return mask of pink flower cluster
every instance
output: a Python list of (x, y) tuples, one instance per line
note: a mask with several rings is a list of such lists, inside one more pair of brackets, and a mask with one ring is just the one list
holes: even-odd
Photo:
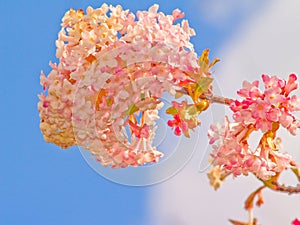
[(286, 81), (275, 76), (262, 75), (262, 79), (264, 83), (265, 88), (264, 92), (259, 89), (259, 81), (257, 80), (251, 83), (244, 81), (242, 89), (237, 92), (240, 96), (246, 98), (241, 101), (237, 100), (231, 103), (230, 108), (234, 113), (233, 117), (236, 122), (241, 122), (247, 125), (253, 124), (255, 128), (264, 132), (271, 130), (273, 122), (278, 122), (292, 134), (296, 135), (296, 129), (300, 127), (300, 121), (293, 116), (294, 111), (300, 111), (300, 99), (296, 95), (290, 96), (290, 92), (298, 88), (297, 77), (295, 74), (291, 74), (287, 82)]
[[(243, 88), (238, 91), (239, 95), (245, 98), (241, 101), (238, 100), (231, 102), (230, 107), (234, 113), (233, 118), (236, 122), (230, 122), (226, 116), (224, 126), (216, 125), (212, 125), (208, 135), (213, 146), (213, 151), (211, 155), (213, 160), (213, 165), (219, 166), (228, 173), (232, 173), (234, 176), (245, 175), (252, 173), (262, 180), (266, 180), (286, 169), (295, 165), (289, 154), (279, 152), (280, 144), (280, 138), (276, 137), (276, 132), (281, 125), (288, 130), (291, 134), (296, 134), (296, 129), (300, 127), (300, 121), (294, 117), (294, 113), (300, 110), (300, 99), (295, 96), (289, 96), (290, 92), (294, 90), (298, 87), (296, 74), (290, 74), (288, 82), (275, 76), (262, 75), (263, 82), (266, 90), (262, 91), (258, 88), (259, 82), (255, 81), (251, 83), (244, 81)], [(249, 145), (249, 137), (251, 133), (258, 130), (262, 131), (263, 135), (255, 149), (251, 149)]]
[[(52, 70), (47, 77), (43, 72), (40, 78), (44, 91), (39, 97), (38, 109), (40, 113), (41, 120), (40, 127), (46, 141), (53, 143), (63, 148), (67, 148), (76, 145), (88, 150), (105, 166), (110, 166), (114, 168), (142, 165), (146, 163), (157, 162), (162, 155), (152, 144), (155, 133), (155, 122), (158, 118), (158, 110), (163, 106), (159, 99), (164, 91), (174, 95), (182, 82), (193, 79), (194, 75), (199, 73), (199, 68), (197, 56), (190, 41), (190, 36), (195, 35), (194, 30), (190, 28), (186, 20), (182, 20), (181, 24), (175, 24), (176, 20), (184, 16), (178, 9), (173, 11), (172, 15), (165, 15), (158, 11), (158, 5), (154, 5), (147, 11), (140, 11), (135, 15), (119, 6), (114, 7), (104, 4), (99, 8), (95, 9), (88, 7), (85, 14), (83, 10), (71, 10), (67, 12), (62, 20), (62, 28), (58, 35), (56, 56), (60, 59), (58, 64), (51, 64)], [(138, 113), (142, 113), (142, 118), (139, 122), (136, 118)], [(130, 127), (130, 134), (126, 134), (126, 126)]]
[(194, 104), (189, 105), (188, 106), (187, 101), (183, 101), (180, 103), (173, 101), (172, 102), (172, 108), (175, 112), (173, 114), (173, 120), (169, 120), (167, 125), (173, 128), (174, 128), (174, 133), (176, 136), (180, 136), (182, 131), (186, 138), (190, 136), (189, 130), (192, 129), (196, 128), (200, 123), (199, 119), (197, 118), (198, 114)]

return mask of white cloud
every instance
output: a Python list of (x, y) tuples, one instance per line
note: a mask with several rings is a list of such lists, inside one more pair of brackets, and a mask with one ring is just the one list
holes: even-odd
[[(295, 0), (287, 1), (275, 0), (264, 11), (247, 22), (228, 43), (225, 43), (218, 55), (222, 61), (217, 69), (216, 78), (225, 96), (235, 97), (235, 90), (239, 89), (244, 79), (252, 80), (260, 79), (261, 73), (274, 74), (286, 77), (292, 72), (300, 73), (300, 31), (299, 27), (300, 17), (299, 11), (300, 1)], [(246, 220), (247, 215), (243, 208), (244, 201), (249, 193), (261, 184), (252, 177), (233, 179), (229, 178), (217, 192), (213, 191), (209, 184), (205, 174), (198, 172), (202, 153), (199, 146), (199, 151), (181, 172), (169, 180), (153, 187), (153, 191), (150, 197), (153, 223), (155, 225), (173, 224), (184, 225), (194, 225), (205, 224), (209, 225), (222, 224), (228, 224), (227, 218)], [(255, 214), (259, 219), (260, 223), (266, 225), (277, 225), (290, 224), (292, 219), (300, 216), (300, 195), (289, 196), (265, 189), (264, 194), (266, 203), (260, 208), (255, 210)], [(296, 156), (300, 163), (300, 142), (298, 137), (283, 143), (289, 152)], [(200, 143), (206, 143), (206, 134), (200, 139)], [(216, 0), (212, 2), (224, 2)]]
[(223, 26), (231, 22), (239, 17), (239, 18), (256, 10), (257, 11), (265, 2), (258, 0), (225, 0), (227, 1), (221, 0), (204, 0), (202, 1), (196, 0), (199, 7), (199, 10), (201, 14), (201, 17), (211, 24)]

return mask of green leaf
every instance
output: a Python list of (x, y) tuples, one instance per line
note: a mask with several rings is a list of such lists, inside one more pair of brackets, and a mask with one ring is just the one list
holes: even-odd
[(175, 95), (176, 100), (177, 99), (183, 96), (183, 93), (179, 92), (176, 92)]
[(216, 63), (220, 61), (220, 59), (216, 58), (211, 62), (211, 65), (210, 63), (209, 68), (212, 68)]
[(143, 92), (141, 92), (141, 96), (140, 96), (142, 101), (146, 100), (145, 99), (145, 93)]
[(198, 111), (196, 106), (194, 105), (189, 105), (187, 108), (186, 113), (187, 111), (188, 115), (193, 116), (198, 115)]
[(183, 133), (185, 137), (190, 138), (190, 134), (189, 130)]
[(132, 106), (131, 104), (125, 112), (125, 114), (129, 116), (130, 115), (131, 115), (139, 110), (139, 108), (134, 104), (132, 104)]
[(220, 61), (218, 58), (215, 58), (210, 64), (209, 55), (209, 49), (204, 49), (202, 53), (198, 60), (198, 63), (200, 67), (200, 75), (204, 74), (209, 75), (212, 73), (209, 71), (216, 63)]
[(107, 101), (107, 106), (112, 106), (114, 99), (112, 98), (108, 98)]
[(297, 176), (299, 182), (300, 180), (300, 168), (298, 167), (296, 168), (291, 168), (292, 172)]
[(205, 49), (205, 51), (204, 49), (199, 59), (198, 63), (202, 69), (206, 70), (207, 66), (208, 68), (209, 62), (209, 51), (210, 51), (209, 49)]
[(207, 91), (209, 89), (211, 82), (212, 84), (213, 78), (209, 77), (201, 77), (197, 83), (196, 89), (197, 87), (200, 88), (202, 91), (203, 89), (203, 92)]
[(195, 100), (199, 98), (199, 97), (202, 93), (207, 92), (213, 80), (213, 78), (207, 77), (201, 77), (197, 83), (195, 89), (194, 93)]
[(166, 113), (169, 114), (174, 115), (178, 113), (178, 110), (174, 107), (168, 107), (170, 108), (166, 109)]

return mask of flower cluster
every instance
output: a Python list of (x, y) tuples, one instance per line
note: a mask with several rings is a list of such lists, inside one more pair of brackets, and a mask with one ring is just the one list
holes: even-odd
[[(286, 169), (295, 166), (289, 154), (279, 152), (280, 144), (280, 138), (276, 137), (276, 133), (280, 126), (286, 128), (291, 134), (296, 135), (296, 129), (300, 127), (300, 121), (294, 115), (295, 111), (300, 111), (300, 99), (294, 95), (290, 97), (290, 92), (296, 89), (298, 85), (296, 82), (297, 78), (295, 74), (290, 74), (288, 82), (275, 76), (262, 75), (265, 90), (261, 91), (258, 86), (260, 82), (256, 81), (252, 83), (244, 81), (243, 88), (238, 91), (239, 95), (245, 98), (241, 101), (237, 100), (231, 102), (230, 107), (234, 113), (232, 118), (236, 121), (231, 123), (226, 116), (224, 126), (212, 125), (209, 134), (210, 142), (213, 146), (213, 151), (211, 155), (213, 159), (213, 165), (221, 167), (223, 170), (236, 176), (243, 174), (253, 173), (259, 178), (263, 180), (267, 180)], [(263, 134), (258, 145), (255, 149), (251, 149), (249, 145), (249, 137), (253, 131), (257, 131), (260, 130)]]
[[(188, 104), (186, 99), (180, 103), (172, 100), (172, 106), (166, 110), (166, 114), (170, 114), (173, 116), (173, 120), (168, 120), (168, 126), (173, 127), (175, 136), (179, 136), (183, 133), (186, 137), (190, 137), (190, 130), (194, 130), (200, 123), (200, 121), (198, 118), (199, 114), (206, 110), (209, 106), (210, 102), (207, 98), (206, 94), (210, 94), (212, 90), (212, 86), (211, 84), (213, 80), (210, 76), (212, 74), (210, 70), (219, 59), (215, 59), (210, 63), (209, 56), (209, 50), (205, 49), (199, 58), (198, 62), (200, 69), (197, 74), (191, 74), (190, 79), (183, 80), (178, 84), (183, 88), (176, 93), (175, 97), (180, 97), (183, 95), (182, 90), (184, 90), (186, 95), (190, 97), (193, 102), (194, 103)], [(203, 95), (203, 98), (200, 96)]]
[(216, 190), (221, 186), (222, 182), (226, 177), (228, 175), (225, 170), (224, 170), (219, 166), (215, 166), (210, 170), (208, 174), (207, 173), (210, 183), (210, 185)]
[(295, 74), (291, 74), (287, 82), (286, 81), (275, 76), (262, 75), (265, 89), (263, 93), (258, 87), (259, 83), (257, 80), (251, 83), (244, 81), (243, 86), (237, 93), (246, 99), (239, 101), (237, 100), (231, 103), (230, 107), (234, 113), (233, 116), (236, 122), (241, 122), (245, 124), (253, 124), (256, 129), (260, 129), (263, 133), (272, 129), (272, 124), (278, 122), (292, 134), (296, 135), (296, 129), (300, 127), (300, 122), (292, 115), (296, 111), (300, 111), (300, 99), (296, 95), (290, 96), (290, 92), (298, 88), (297, 77)]
[(198, 112), (194, 104), (187, 104), (187, 101), (183, 101), (180, 103), (173, 101), (172, 102), (172, 107), (170, 107), (167, 111), (167, 113), (172, 114), (174, 119), (168, 121), (168, 126), (174, 128), (174, 134), (178, 136), (180, 136), (182, 131), (186, 137), (190, 137), (190, 135), (189, 130), (192, 129), (196, 128), (200, 123), (199, 119), (198, 118)]
[[(154, 5), (147, 11), (138, 11), (136, 16), (127, 10), (123, 10), (121, 6), (112, 7), (104, 4), (99, 8), (95, 9), (88, 7), (85, 14), (83, 10), (71, 10), (67, 12), (62, 20), (62, 28), (58, 35), (56, 56), (60, 59), (58, 64), (51, 64), (52, 70), (47, 77), (43, 72), (40, 79), (45, 92), (39, 95), (40, 101), (38, 105), (41, 119), (40, 127), (46, 141), (53, 143), (63, 148), (67, 148), (76, 145), (88, 150), (105, 166), (110, 166), (114, 168), (142, 165), (146, 163), (157, 162), (162, 155), (152, 144), (155, 133), (155, 122), (158, 118), (158, 110), (163, 106), (159, 99), (164, 91), (174, 95), (186, 80), (193, 81), (200, 70), (197, 56), (189, 39), (196, 33), (189, 26), (187, 20), (182, 20), (181, 24), (176, 23), (176, 20), (185, 16), (178, 9), (173, 11), (172, 15), (165, 15), (158, 11), (158, 5)], [(130, 130), (130, 134), (126, 134), (126, 125)], [(142, 113), (141, 119), (136, 119)]]

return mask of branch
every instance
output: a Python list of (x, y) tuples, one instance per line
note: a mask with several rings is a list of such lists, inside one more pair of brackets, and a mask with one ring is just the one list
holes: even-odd
[[(199, 96), (200, 99), (205, 99), (212, 103), (217, 103), (227, 105), (231, 105), (229, 104), (235, 100), (228, 98), (220, 96), (215, 95), (212, 93), (204, 93)], [(178, 93), (179, 91), (179, 93), (188, 95), (188, 92), (186, 88), (182, 88), (181, 90), (177, 90)]]
[(271, 189), (275, 191), (284, 192), (289, 194), (293, 194), (300, 193), (300, 184), (299, 184), (296, 186), (285, 186), (284, 184), (280, 184), (277, 182), (272, 182), (272, 183), (274, 186), (274, 188), (272, 188), (268, 186)]
[(210, 95), (206, 94), (204, 94), (200, 95), (201, 100), (202, 99), (206, 99), (210, 101), (212, 103), (218, 103), (220, 104), (231, 105), (229, 104), (235, 100), (228, 98), (220, 96), (218, 96), (211, 94)]
[(274, 181), (263, 181), (264, 185), (274, 191), (287, 193), (289, 194), (293, 194), (300, 193), (300, 184), (299, 184), (296, 186), (287, 186), (284, 184), (280, 184), (276, 181), (272, 180)]

